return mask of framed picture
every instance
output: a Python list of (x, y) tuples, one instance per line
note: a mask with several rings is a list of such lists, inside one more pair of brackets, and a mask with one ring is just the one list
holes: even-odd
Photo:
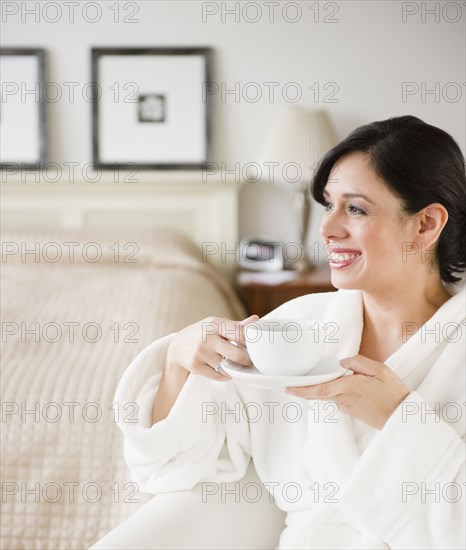
[(46, 125), (45, 102), (43, 93), (45, 76), (45, 50), (34, 48), (0, 48), (0, 80), (1, 86), (0, 115), (0, 168), (40, 169), (46, 162)]
[(211, 108), (206, 86), (211, 80), (211, 68), (212, 48), (92, 48), (93, 127), (93, 161), (96, 168), (109, 169), (119, 166), (136, 166), (142, 169), (200, 169), (211, 158)]

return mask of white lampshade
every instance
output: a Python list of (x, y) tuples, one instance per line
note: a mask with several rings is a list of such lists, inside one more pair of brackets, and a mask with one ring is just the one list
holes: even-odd
[[(327, 151), (337, 143), (337, 137), (326, 111), (322, 110), (314, 110), (293, 106), (281, 112), (267, 136), (262, 150), (259, 157), (259, 163), (263, 166), (262, 171), (263, 177), (271, 173), (272, 168), (268, 168), (264, 163), (271, 162), (280, 163), (274, 170), (274, 183), (284, 184), (294, 178), (297, 172), (293, 167), (285, 168), (288, 163), (295, 163), (299, 165), (302, 171), (301, 184), (307, 185), (311, 181), (316, 164)], [(289, 172), (289, 179), (285, 176)]]

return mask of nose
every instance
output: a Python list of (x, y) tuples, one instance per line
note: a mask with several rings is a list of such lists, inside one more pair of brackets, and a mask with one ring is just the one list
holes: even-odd
[(319, 230), (322, 237), (324, 241), (335, 240), (344, 238), (348, 236), (348, 232), (345, 226), (344, 222), (343, 215), (336, 210), (325, 213), (322, 219)]

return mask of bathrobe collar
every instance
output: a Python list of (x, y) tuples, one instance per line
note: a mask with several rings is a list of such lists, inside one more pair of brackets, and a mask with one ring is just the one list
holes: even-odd
[[(414, 391), (427, 374), (450, 338), (454, 338), (454, 332), (460, 325), (464, 330), (465, 314), (465, 287), (463, 283), (451, 298), (439, 308), (432, 318), (384, 362), (390, 368)], [(360, 456), (356, 443), (352, 419), (350, 415), (338, 411), (332, 418), (331, 422), (315, 422), (313, 414), (309, 413), (309, 429), (312, 433), (309, 439), (309, 456), (315, 456), (324, 467), (323, 478), (341, 484), (348, 478)], [(324, 355), (336, 356), (340, 359), (358, 354), (362, 337), (363, 321), (363, 303), (361, 290), (339, 290), (335, 295), (324, 317), (324, 323), (332, 323), (339, 330), (335, 336), (336, 343), (325, 343)]]

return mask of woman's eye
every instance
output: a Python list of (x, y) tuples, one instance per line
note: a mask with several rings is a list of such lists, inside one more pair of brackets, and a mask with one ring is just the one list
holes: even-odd
[[(366, 213), (365, 211), (358, 207), (354, 205), (349, 205), (346, 209), (351, 213), (357, 215), (365, 215)], [(325, 211), (330, 211), (333, 207), (333, 205), (329, 202), (325, 201), (323, 204)]]
[(349, 205), (348, 209), (353, 213), (356, 214), (360, 214), (364, 215), (365, 213), (365, 211), (358, 207), (354, 205)]

